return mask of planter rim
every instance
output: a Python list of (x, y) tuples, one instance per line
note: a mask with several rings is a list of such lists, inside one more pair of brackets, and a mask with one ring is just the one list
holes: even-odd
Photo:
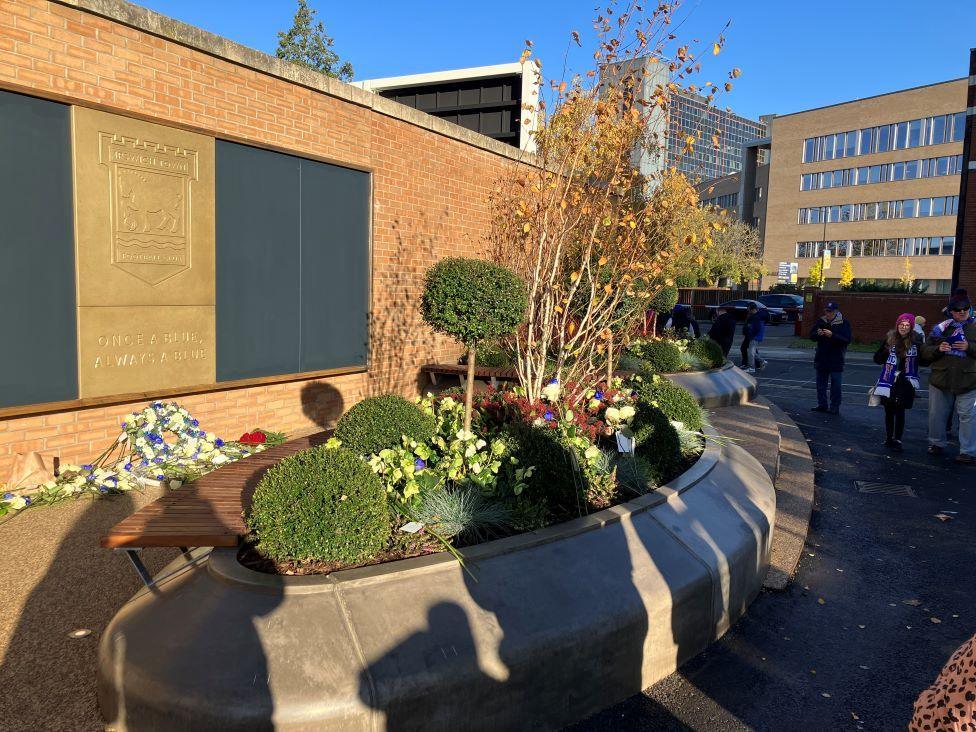
[[(677, 500), (680, 495), (704, 479), (718, 464), (722, 451), (716, 430), (706, 423), (704, 428), (705, 448), (695, 463), (671, 481), (650, 493), (600, 511), (538, 530), (486, 542), (466, 549), (462, 554), (467, 563), (472, 564), (494, 557), (565, 539), (626, 520), (653, 507)], [(256, 590), (287, 594), (309, 594), (335, 591), (340, 585), (373, 583), (402, 577), (409, 573), (444, 570), (454, 568), (458, 561), (447, 551), (380, 564), (336, 571), (326, 575), (293, 576), (263, 573), (243, 566), (237, 559), (238, 549), (216, 548), (211, 551), (207, 565), (208, 572), (219, 580), (233, 584), (246, 585)]]
[(713, 374), (734, 368), (736, 368), (735, 364), (727, 360), (722, 366), (703, 370), (684, 371), (674, 372), (662, 372), (658, 375), (665, 376), (675, 376), (700, 375)]

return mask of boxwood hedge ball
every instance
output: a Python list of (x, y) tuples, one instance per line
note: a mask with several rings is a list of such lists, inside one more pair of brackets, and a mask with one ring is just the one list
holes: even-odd
[(498, 337), (512, 332), (523, 322), (527, 305), (527, 289), (516, 274), (502, 266), (478, 259), (448, 258), (437, 263), (427, 272), (422, 302), (422, 312), (425, 322), (437, 330), (453, 337), (467, 345), (486, 339)]

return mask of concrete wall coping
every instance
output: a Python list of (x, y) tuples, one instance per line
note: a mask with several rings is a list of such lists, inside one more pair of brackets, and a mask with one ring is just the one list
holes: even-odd
[(703, 408), (717, 408), (744, 404), (755, 398), (757, 391), (757, 384), (754, 378), (729, 362), (720, 367), (704, 371), (679, 372), (661, 375), (672, 382), (686, 389), (694, 395)]
[(370, 110), (512, 160), (535, 164), (534, 156), (517, 148), (418, 110), (406, 106), (317, 72), (299, 66), (223, 37), (124, 0), (52, 0), (59, 4), (97, 15), (218, 58)]

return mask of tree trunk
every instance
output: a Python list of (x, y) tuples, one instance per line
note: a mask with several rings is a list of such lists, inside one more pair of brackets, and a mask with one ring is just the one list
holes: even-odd
[(612, 334), (608, 340), (607, 349), (607, 363), (606, 380), (607, 388), (610, 388), (613, 377), (613, 338)]
[(473, 344), (468, 347), (467, 366), (467, 377), (465, 398), (464, 427), (465, 431), (470, 432), (471, 428), (472, 420), (473, 398), (476, 350)]

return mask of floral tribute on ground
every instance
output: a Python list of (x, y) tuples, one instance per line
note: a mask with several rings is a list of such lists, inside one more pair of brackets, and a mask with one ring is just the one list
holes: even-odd
[(284, 434), (256, 429), (243, 435), (236, 441), (225, 441), (213, 433), (202, 429), (198, 420), (179, 404), (156, 401), (140, 412), (130, 414), (122, 424), (119, 436), (105, 451), (90, 463), (82, 465), (61, 464), (53, 479), (40, 485), (20, 488), (14, 486), (0, 494), (0, 516), (20, 511), (30, 506), (54, 503), (65, 499), (84, 495), (93, 496), (137, 490), (150, 483), (165, 483), (174, 488), (203, 475), (226, 463), (241, 459), (284, 441)]

